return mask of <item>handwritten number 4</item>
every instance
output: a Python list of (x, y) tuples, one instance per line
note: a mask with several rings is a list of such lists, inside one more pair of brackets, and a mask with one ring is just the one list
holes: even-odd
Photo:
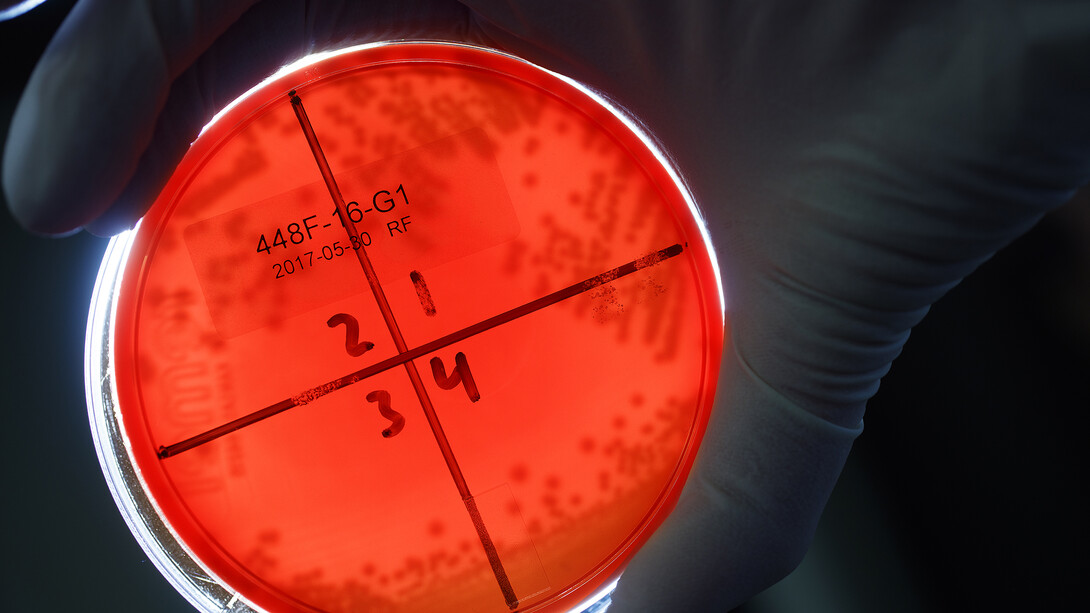
[(441, 389), (450, 390), (462, 384), (471, 402), (477, 402), (480, 398), (480, 394), (470, 370), (466, 357), (463, 352), (458, 352), (455, 357), (455, 367), (448, 377), (445, 371), (444, 365), (439, 357), (433, 357), (430, 362), (432, 373), (436, 383)]
[[(476, 402), (481, 398), (470, 370), (467, 359), (463, 353), (459, 352), (455, 357), (455, 367), (448, 377), (440, 358), (434, 357), (430, 362), (433, 375), (437, 384), (443, 389), (452, 389), (461, 384), (472, 402)], [(403, 430), (405, 423), (405, 417), (391, 407), (391, 396), (387, 390), (376, 390), (369, 393), (366, 398), (369, 402), (376, 403), (382, 416), (392, 421), (389, 427), (380, 432), (385, 439), (395, 436)]]

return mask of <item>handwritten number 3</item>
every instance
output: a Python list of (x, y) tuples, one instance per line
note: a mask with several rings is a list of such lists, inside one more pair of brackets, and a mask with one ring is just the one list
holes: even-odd
[(367, 341), (359, 342), (359, 326), (357, 321), (353, 316), (343, 313), (338, 313), (329, 318), (327, 324), (330, 328), (334, 328), (338, 325), (343, 324), (346, 328), (346, 335), (345, 348), (348, 354), (356, 358), (374, 347), (374, 343)]
[(369, 393), (365, 398), (369, 401), (378, 404), (381, 415), (391, 421), (390, 427), (385, 429), (381, 433), (383, 437), (388, 438), (392, 437), (401, 432), (405, 424), (405, 418), (398, 412), (391, 407), (391, 397), (388, 391), (382, 390), (377, 390)]

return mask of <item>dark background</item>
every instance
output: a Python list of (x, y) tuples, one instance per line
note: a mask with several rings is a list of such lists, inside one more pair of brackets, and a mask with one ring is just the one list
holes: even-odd
[[(1090, 400), (1090, 204), (1087, 197), (1052, 214), (946, 296), (916, 330), (867, 412), (866, 425), (820, 525), (813, 549), (795, 574), (742, 608), (745, 613), (837, 613), (991, 610), (1050, 610), (1085, 602), (1087, 526), (1085, 420)], [(106, 241), (84, 234), (57, 240), (34, 237), (19, 230), (5, 207), (0, 207), (0, 266), (3, 282), (1, 493), (3, 569), (0, 573), (0, 611), (191, 611), (143, 554), (118, 514), (100, 471), (88, 427), (83, 388), (83, 358), (86, 317), (95, 275)], [(0, 132), (4, 136), (19, 94), (35, 62), (72, 1), (53, 0), (21, 17), (0, 24)]]

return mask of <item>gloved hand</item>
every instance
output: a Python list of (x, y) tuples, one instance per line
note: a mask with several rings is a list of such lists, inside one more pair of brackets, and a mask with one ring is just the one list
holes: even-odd
[(861, 430), (864, 407), (915, 325), (947, 290), (1090, 179), (1090, 7), (1074, 2), (899, 3), (834, 0), (826, 2), (643, 2), (555, 0), (547, 3), (483, 0), (349, 3), (272, 0), (230, 3), (153, 0), (125, 3), (85, 0), (74, 10), (35, 72), (16, 113), (4, 162), (4, 187), (16, 218), (34, 231), (60, 234), (80, 227), (111, 234), (138, 219), (198, 131), (216, 110), (282, 64), (309, 51), (396, 37), (454, 38), (496, 46), (596, 87), (641, 117), (675, 157), (704, 210), (725, 277), (732, 334), (725, 353), (717, 403), (700, 456), (676, 510), (630, 565), (617, 589), (611, 611), (725, 611), (782, 577), (800, 561), (852, 442)]

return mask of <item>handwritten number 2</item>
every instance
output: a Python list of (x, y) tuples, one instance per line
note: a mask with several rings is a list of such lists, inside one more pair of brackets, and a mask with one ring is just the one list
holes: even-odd
[(440, 388), (447, 390), (453, 389), (460, 384), (462, 384), (471, 402), (477, 402), (480, 398), (480, 394), (472, 375), (466, 357), (463, 352), (458, 352), (455, 357), (455, 367), (448, 377), (445, 371), (444, 365), (439, 357), (433, 357), (430, 362), (433, 376)]
[(359, 342), (359, 326), (357, 321), (353, 316), (343, 313), (338, 313), (329, 318), (327, 324), (331, 329), (342, 324), (346, 326), (346, 335), (345, 348), (348, 354), (356, 358), (374, 347), (374, 343), (367, 341)]
[(365, 398), (369, 401), (378, 404), (381, 415), (391, 421), (390, 427), (385, 429), (381, 433), (383, 437), (388, 438), (392, 437), (401, 432), (405, 424), (405, 418), (398, 412), (391, 407), (391, 397), (388, 391), (382, 390), (376, 390), (369, 393)]

